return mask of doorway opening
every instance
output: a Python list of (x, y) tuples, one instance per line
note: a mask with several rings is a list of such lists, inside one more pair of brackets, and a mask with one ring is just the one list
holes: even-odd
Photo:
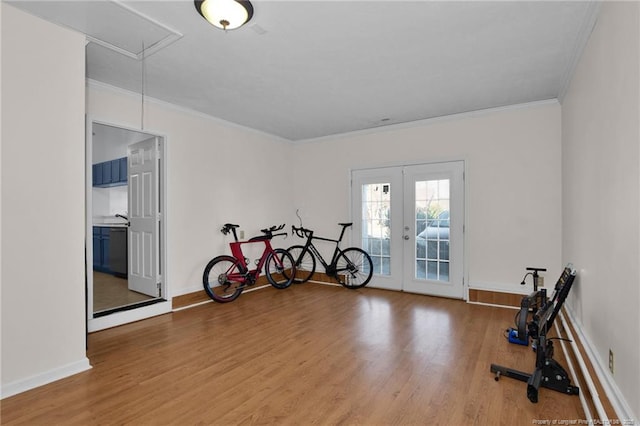
[(87, 148), (87, 310), (88, 330), (94, 331), (170, 311), (162, 266), (164, 262), (164, 243), (160, 237), (164, 234), (165, 190), (164, 173), (164, 137), (157, 135), (103, 123), (92, 121), (88, 123)]

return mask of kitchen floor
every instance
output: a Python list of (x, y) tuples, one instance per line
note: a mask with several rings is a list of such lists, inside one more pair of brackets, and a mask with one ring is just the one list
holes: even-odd
[(127, 279), (119, 278), (109, 274), (93, 271), (93, 309), (94, 313), (148, 300), (154, 298), (149, 296), (129, 290)]

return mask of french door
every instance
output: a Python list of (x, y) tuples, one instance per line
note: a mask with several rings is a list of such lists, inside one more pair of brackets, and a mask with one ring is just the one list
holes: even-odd
[(463, 298), (464, 256), (464, 162), (458, 161), (429, 164), (352, 171), (352, 209), (354, 217), (354, 233), (360, 240), (361, 247), (369, 253), (373, 260), (374, 276), (368, 286), (455, 298)]

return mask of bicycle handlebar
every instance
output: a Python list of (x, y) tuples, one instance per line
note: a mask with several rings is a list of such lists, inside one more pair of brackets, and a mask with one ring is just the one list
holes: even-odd
[(265, 234), (270, 234), (276, 231), (278, 231), (284, 228), (285, 226), (285, 224), (283, 224), (279, 226), (274, 225), (267, 229), (267, 228), (260, 230)]
[(303, 238), (307, 238), (312, 235), (313, 235), (313, 231), (309, 229), (303, 228), (302, 226), (298, 228), (293, 225), (292, 226), (292, 234), (294, 234), (295, 233), (298, 237)]
[[(285, 223), (278, 226), (274, 225), (269, 228), (262, 229), (261, 231), (266, 237), (270, 239), (275, 236), (287, 236), (287, 232), (276, 234), (272, 233), (281, 230), (285, 227)], [(225, 223), (220, 231), (225, 235), (229, 234), (229, 232), (233, 232), (234, 240), (238, 241), (235, 229), (239, 227), (239, 225), (229, 223)], [(252, 239), (261, 238), (265, 238), (263, 237), (255, 237)]]
[(310, 230), (301, 226), (296, 228), (293, 224), (292, 226), (292, 235), (295, 233), (298, 237), (303, 238), (311, 239), (313, 238), (321, 240), (332, 241), (339, 243), (342, 239), (347, 228), (353, 225), (353, 223), (339, 223), (338, 225), (342, 226), (342, 230), (340, 236), (338, 240), (334, 240), (320, 237), (313, 237), (314, 231)]
[(278, 226), (274, 225), (269, 228), (262, 229), (261, 232), (265, 235), (261, 237), (255, 237), (251, 239), (263, 239), (265, 238), (270, 239), (276, 236), (285, 236), (285, 238), (288, 234), (286, 232), (282, 233), (274, 234), (274, 232), (281, 230), (285, 227), (285, 223)]

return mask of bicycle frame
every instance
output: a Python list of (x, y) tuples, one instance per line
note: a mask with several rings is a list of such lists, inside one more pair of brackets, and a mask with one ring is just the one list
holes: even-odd
[[(222, 231), (225, 233), (232, 232), (235, 241), (229, 243), (232, 255), (242, 266), (241, 270), (237, 272), (228, 272), (227, 274), (235, 280), (244, 284), (253, 284), (261, 274), (269, 254), (273, 254), (278, 266), (283, 267), (281, 260), (277, 257), (271, 243), (272, 238), (278, 236), (286, 236), (287, 232), (283, 233), (273, 234), (272, 231), (282, 229), (283, 225), (279, 228), (273, 227), (269, 230), (265, 229), (263, 230), (267, 235), (253, 237), (246, 241), (239, 241), (236, 232), (236, 226), (225, 226)], [(264, 243), (265, 246), (262, 254), (259, 259), (255, 269), (249, 269), (249, 265), (242, 249), (242, 245), (249, 244), (256, 244), (258, 243)]]
[[(302, 253), (301, 251), (301, 257), (306, 251), (310, 251), (320, 262), (326, 270), (330, 265), (334, 264), (340, 252), (339, 245), (338, 247), (339, 241), (320, 237), (309, 237), (305, 245)], [(336, 243), (336, 247), (335, 247), (331, 262), (327, 263), (319, 251), (312, 242), (312, 239), (327, 241)]]
[[(339, 238), (337, 240), (321, 237), (314, 236), (313, 230), (307, 237), (307, 240), (304, 246), (304, 250), (299, 254), (301, 259), (308, 250), (318, 259), (325, 269), (326, 272), (333, 267), (335, 267), (338, 257), (341, 252), (339, 245), (342, 240), (347, 227), (343, 225), (343, 228)], [(332, 258), (330, 263), (327, 263), (313, 243), (312, 240), (318, 240), (323, 241), (332, 242), (336, 244)], [(296, 262), (300, 259), (294, 259)]]
[[(257, 239), (245, 241), (237, 241), (229, 243), (232, 254), (232, 256), (242, 263), (245, 270), (239, 275), (232, 274), (237, 280), (243, 282), (247, 275), (257, 278), (262, 271), (268, 255), (274, 252), (269, 239), (257, 237)], [(249, 270), (249, 266), (246, 258), (245, 257), (241, 246), (247, 244), (255, 244), (261, 242), (265, 244), (264, 250), (255, 269)]]

